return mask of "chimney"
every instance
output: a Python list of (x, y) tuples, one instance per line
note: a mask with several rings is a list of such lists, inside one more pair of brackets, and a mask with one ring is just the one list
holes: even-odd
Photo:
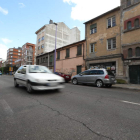
[(49, 24), (53, 24), (53, 20), (51, 20), (50, 19)]

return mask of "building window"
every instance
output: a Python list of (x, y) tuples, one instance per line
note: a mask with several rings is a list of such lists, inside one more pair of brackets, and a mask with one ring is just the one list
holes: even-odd
[(108, 50), (113, 49), (117, 48), (116, 47), (116, 38), (111, 38), (113, 39), (108, 39), (107, 42), (107, 46)]
[(80, 46), (77, 46), (77, 56), (80, 55), (82, 55), (82, 45), (78, 45)]
[(96, 43), (91, 43), (90, 46), (90, 53), (96, 52)]
[(135, 51), (136, 53), (137, 58), (139, 55), (140, 57), (140, 47), (136, 47)]
[(127, 29), (130, 30), (131, 30), (132, 27), (131, 22), (132, 21), (128, 21), (127, 24)]
[(70, 49), (66, 49), (66, 58), (69, 58), (69, 53)]
[(129, 48), (128, 51), (128, 57), (132, 57), (132, 48)]
[(49, 63), (52, 67), (53, 58), (52, 54), (50, 57)]
[(59, 61), (60, 57), (60, 51), (58, 51), (57, 54), (57, 58)]
[(39, 45), (38, 50), (40, 50), (40, 46)]
[(130, 6), (131, 4), (131, 0), (127, 0), (127, 6)]
[(45, 62), (45, 58), (43, 58), (43, 62)]
[(93, 34), (97, 32), (97, 24), (94, 24), (90, 26), (90, 34)]
[(44, 36), (43, 35), (42, 40), (44, 40)]
[(40, 37), (38, 40), (38, 44), (40, 41)]
[(136, 19), (135, 22), (135, 28), (139, 27), (139, 19)]
[(44, 47), (44, 45), (41, 45), (42, 50)]
[(108, 23), (107, 27), (110, 28), (116, 26), (116, 17), (114, 16), (112, 17), (107, 19), (107, 25)]

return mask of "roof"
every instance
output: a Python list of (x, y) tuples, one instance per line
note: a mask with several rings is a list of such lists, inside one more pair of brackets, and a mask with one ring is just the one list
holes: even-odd
[(94, 18), (82, 24), (86, 24), (90, 22), (98, 19), (108, 14), (117, 10), (120, 10), (120, 6), (117, 7), (105, 13)]
[(80, 43), (84, 41), (86, 41), (86, 39), (76, 42), (73, 42), (75, 43), (69, 44), (67, 45), (57, 49), (58, 50), (64, 48), (68, 46), (74, 45), (78, 43)]
[(36, 34), (41, 30), (47, 26), (45, 25), (43, 26), (34, 33)]

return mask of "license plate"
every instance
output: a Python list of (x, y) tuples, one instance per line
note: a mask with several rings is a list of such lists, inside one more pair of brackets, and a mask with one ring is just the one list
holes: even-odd
[(113, 80), (115, 80), (115, 78), (110, 78)]
[(69, 78), (69, 76), (66, 76), (66, 78)]

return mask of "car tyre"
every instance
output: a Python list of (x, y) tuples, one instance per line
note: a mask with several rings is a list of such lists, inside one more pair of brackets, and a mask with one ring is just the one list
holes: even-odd
[(32, 87), (31, 86), (30, 82), (27, 82), (26, 87), (28, 93), (32, 93), (33, 91)]
[(99, 88), (103, 87), (103, 83), (102, 80), (97, 80), (96, 82), (96, 86)]
[(75, 77), (72, 81), (73, 84), (76, 85), (78, 84), (78, 81)]
[(106, 84), (105, 86), (108, 88), (112, 87), (112, 84)]
[(16, 79), (14, 79), (14, 85), (15, 87), (19, 87), (19, 83), (18, 85)]

